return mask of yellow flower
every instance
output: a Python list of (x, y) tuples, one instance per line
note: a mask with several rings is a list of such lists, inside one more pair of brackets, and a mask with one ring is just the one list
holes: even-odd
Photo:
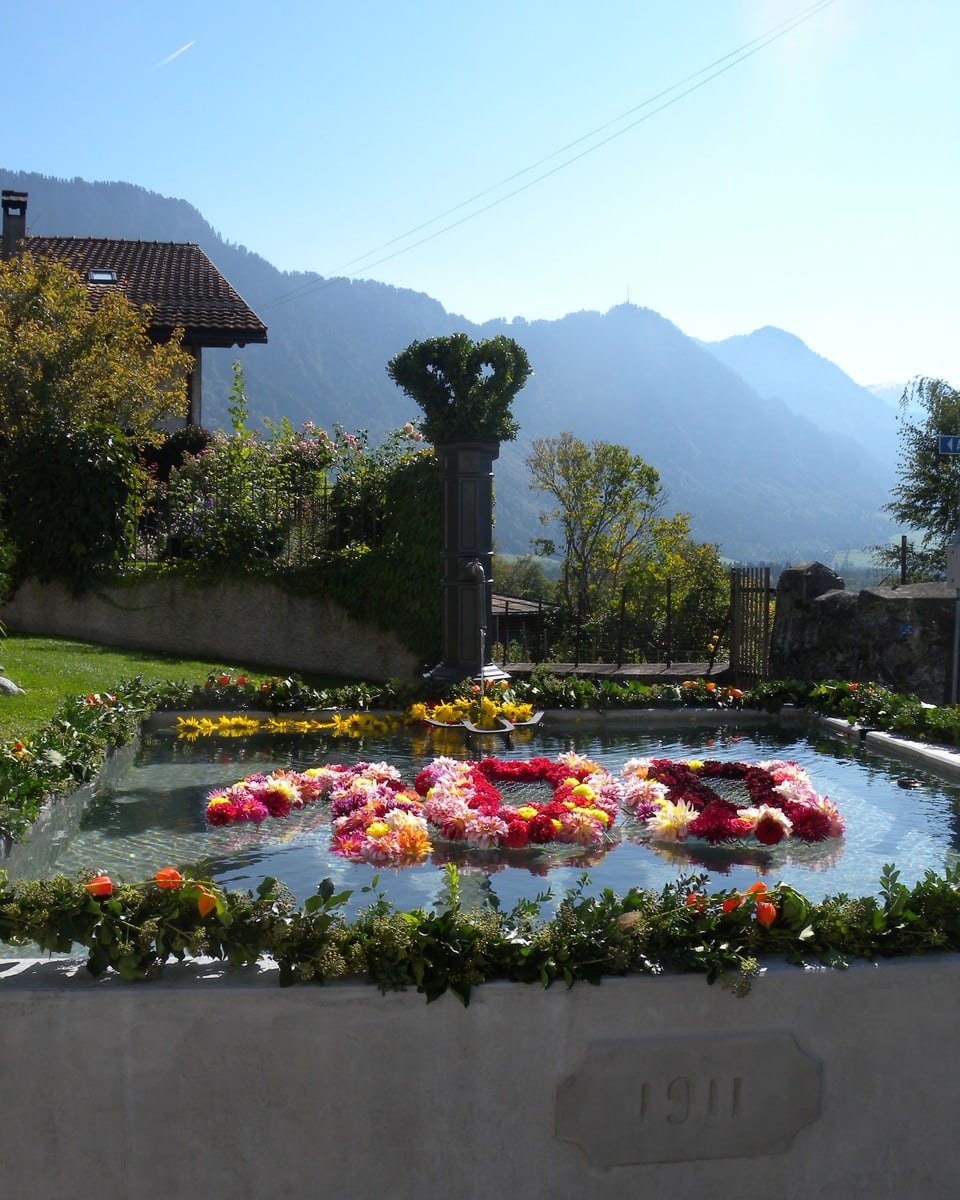
[(433, 711), (433, 719), (443, 724), (458, 724), (462, 718), (462, 711), (457, 705), (449, 703), (442, 703), (437, 705)]
[(498, 706), (491, 700), (487, 696), (481, 697), (479, 717), (477, 723), (480, 728), (488, 729), (492, 729), (496, 727), (496, 720), (498, 712)]
[(390, 827), (384, 821), (373, 821), (366, 827), (366, 833), (372, 838), (377, 839), (381, 838), (390, 832)]

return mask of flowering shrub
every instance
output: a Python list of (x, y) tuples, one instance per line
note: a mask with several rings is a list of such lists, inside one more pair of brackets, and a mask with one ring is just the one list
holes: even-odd
[(73, 698), (62, 705), (55, 719), (29, 739), (18, 739), (0, 747), (0, 834), (12, 838), (22, 836), (36, 818), (43, 804), (51, 797), (72, 791), (93, 777), (100, 768), (108, 749), (123, 745), (135, 736), (144, 718), (153, 706), (151, 689), (134, 679), (111, 690)]
[(295, 557), (300, 560), (310, 556), (299, 543), (307, 527), (320, 526), (314, 519), (326, 501), (327, 473), (345, 450), (351, 450), (357, 439), (339, 430), (334, 438), (308, 421), (295, 433), (288, 424), (271, 429), (269, 438), (241, 428), (228, 435), (218, 430), (200, 453), (185, 456), (180, 465), (171, 472), (168, 485), (159, 484), (156, 499), (170, 513), (165, 552), (166, 557), (196, 559), (213, 565), (245, 567), (253, 560), (271, 562), (287, 555), (291, 539), (297, 541)]
[[(217, 930), (230, 926), (232, 903), (216, 883), (164, 866), (149, 879), (132, 884), (90, 871), (72, 883), (62, 876), (11, 886), (4, 872), (0, 871), (0, 940), (12, 945), (34, 944), (44, 951), (69, 953), (79, 944), (88, 947), (87, 969), (96, 976), (112, 968), (124, 979), (136, 980), (156, 978), (167, 959), (204, 954), (205, 948), (220, 945)], [(222, 947), (221, 956), (238, 963), (255, 961), (257, 955), (241, 950), (242, 932), (230, 948)]]
[(384, 708), (397, 707), (408, 690), (395, 682), (376, 685), (356, 683), (327, 688), (314, 688), (295, 675), (281, 676), (253, 679), (224, 670), (210, 674), (202, 684), (170, 683), (159, 685), (154, 689), (155, 707), (162, 710), (218, 709), (232, 710), (241, 709), (303, 712), (310, 709), (347, 708), (368, 709), (375, 705)]
[[(616, 681), (556, 675), (547, 663), (534, 668), (529, 681), (514, 681), (510, 687), (517, 698), (530, 701), (537, 708), (569, 708), (587, 710), (701, 707), (723, 709), (765, 706), (754, 702), (751, 693), (707, 679), (691, 680), (675, 683), (643, 683), (637, 680)], [(810, 689), (804, 688), (804, 697)]]

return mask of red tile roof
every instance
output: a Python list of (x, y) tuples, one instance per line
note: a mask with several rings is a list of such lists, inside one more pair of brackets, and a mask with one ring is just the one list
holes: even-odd
[[(228, 346), (267, 342), (267, 328), (196, 244), (151, 242), (109, 238), (28, 236), (22, 242), (23, 248), (38, 257), (43, 256), (61, 262), (76, 271), (95, 297), (97, 288), (120, 287), (131, 302), (138, 306), (148, 305), (152, 308), (151, 334), (162, 341), (178, 326), (184, 329), (185, 341), (205, 346)], [(90, 281), (90, 271), (114, 271), (116, 283)]]

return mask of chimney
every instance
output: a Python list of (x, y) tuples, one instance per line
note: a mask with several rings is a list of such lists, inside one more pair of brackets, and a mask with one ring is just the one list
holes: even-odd
[(27, 193), (4, 189), (0, 195), (2, 202), (2, 246), (0, 246), (0, 258), (7, 260), (18, 251), (18, 244), (26, 235), (26, 223)]

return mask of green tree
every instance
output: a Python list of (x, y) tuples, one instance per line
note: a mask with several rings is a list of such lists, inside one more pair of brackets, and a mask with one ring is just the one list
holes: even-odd
[(538, 540), (541, 553), (560, 553), (562, 560), (557, 599), (575, 623), (577, 658), (584, 632), (610, 647), (620, 643), (625, 652), (643, 655), (661, 644), (666, 626), (666, 579), (672, 580), (672, 631), (675, 643), (692, 641), (705, 650), (722, 620), (726, 601), (725, 580), (716, 547), (691, 541), (688, 515), (663, 516), (665, 498), (657, 470), (625, 447), (601, 441), (588, 445), (566, 431), (557, 437), (536, 440), (526, 461), (532, 475), (531, 487), (553, 498), (555, 507), (540, 514), (541, 524), (558, 524), (561, 534), (560, 546), (550, 539)]
[(0, 263), (0, 429), (11, 443), (24, 429), (98, 427), (113, 427), (138, 441), (154, 437), (161, 421), (186, 414), (186, 381), (193, 359), (181, 346), (179, 332), (167, 343), (155, 345), (148, 335), (149, 311), (135, 309), (118, 290), (106, 289), (94, 306), (80, 277), (64, 265), (22, 254)]
[(688, 515), (679, 514), (671, 518), (662, 518), (647, 553), (633, 560), (627, 570), (624, 591), (622, 642), (625, 652), (644, 658), (654, 655), (658, 660), (668, 649), (672, 660), (706, 661), (718, 650), (717, 639), (725, 624), (730, 596), (728, 574), (721, 561), (717, 545), (695, 542), (690, 536)]
[(388, 363), (387, 371), (391, 379), (417, 402), (424, 413), (422, 434), (434, 444), (474, 439), (514, 440), (519, 424), (512, 418), (511, 403), (532, 372), (526, 353), (514, 340), (502, 335), (475, 344), (464, 332), (413, 343)]
[(581, 630), (591, 619), (609, 609), (613, 598), (623, 585), (626, 568), (632, 559), (642, 554), (652, 545), (664, 500), (657, 471), (625, 447), (601, 441), (588, 445), (567, 431), (554, 438), (536, 439), (525, 461), (532, 475), (530, 487), (551, 497), (555, 506), (539, 515), (542, 525), (559, 524), (562, 540), (559, 548), (551, 538), (537, 541), (538, 552), (550, 555), (559, 551), (562, 563), (558, 594), (561, 605), (576, 619), (578, 652)]
[(121, 560), (133, 537), (140, 477), (133, 445), (159, 438), (158, 423), (186, 411), (186, 380), (193, 358), (181, 349), (179, 335), (165, 345), (154, 345), (147, 334), (149, 314), (133, 308), (119, 292), (107, 289), (94, 305), (78, 275), (61, 265), (25, 254), (0, 263), (0, 514), (16, 552), (14, 579), (34, 574), (43, 579), (61, 578), (81, 588), (96, 570)]
[(541, 561), (531, 555), (508, 559), (495, 554), (492, 563), (494, 590), (500, 594), (523, 599), (551, 601), (555, 591), (555, 583), (548, 578)]
[[(960, 393), (942, 380), (919, 378), (906, 388), (900, 402), (899, 423), (900, 450), (896, 484), (885, 510), (916, 535), (908, 554), (908, 578), (916, 580), (942, 577), (945, 567), (944, 545), (960, 526), (960, 456), (939, 454), (938, 434), (960, 435)], [(874, 547), (874, 553), (878, 564), (893, 568), (899, 564), (899, 549), (894, 547)]]

